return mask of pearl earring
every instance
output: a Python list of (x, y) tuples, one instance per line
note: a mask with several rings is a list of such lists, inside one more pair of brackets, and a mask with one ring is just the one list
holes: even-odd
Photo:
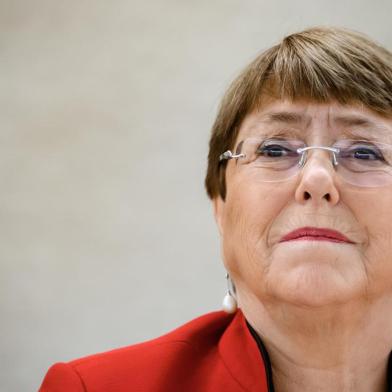
[(227, 284), (227, 292), (223, 300), (222, 305), (224, 311), (229, 314), (234, 313), (237, 309), (237, 303), (236, 299), (231, 292), (235, 292), (235, 289), (230, 277), (228, 273), (226, 274)]

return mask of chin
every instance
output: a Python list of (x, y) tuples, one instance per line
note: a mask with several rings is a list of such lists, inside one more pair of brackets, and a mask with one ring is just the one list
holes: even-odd
[(367, 290), (368, 281), (363, 262), (360, 258), (355, 247), (349, 246), (337, 246), (331, 243), (322, 243), (299, 241), (295, 243), (277, 247), (270, 258), (266, 276), (264, 276), (267, 297), (277, 298), (281, 301), (292, 303), (301, 306), (309, 306), (316, 307), (346, 303), (352, 300), (359, 299)]
[(279, 301), (303, 307), (319, 307), (343, 304), (360, 298), (366, 290), (365, 282), (354, 275), (348, 278), (340, 274), (342, 273), (329, 265), (308, 265), (298, 266), (290, 271), (285, 271), (284, 275), (271, 276), (267, 286), (269, 291), (268, 296), (279, 300)]

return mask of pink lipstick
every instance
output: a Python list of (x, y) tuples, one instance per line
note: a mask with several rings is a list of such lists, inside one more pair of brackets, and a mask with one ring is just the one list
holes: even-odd
[(344, 243), (354, 243), (341, 233), (337, 231), (329, 229), (324, 228), (308, 227), (302, 227), (291, 232), (285, 235), (279, 242), (298, 240), (322, 241), (326, 241)]

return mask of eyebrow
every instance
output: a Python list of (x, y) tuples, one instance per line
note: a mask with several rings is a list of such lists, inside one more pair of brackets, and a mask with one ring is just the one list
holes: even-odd
[(306, 120), (310, 120), (312, 119), (308, 116), (304, 116), (304, 115), (293, 112), (287, 111), (280, 111), (276, 112), (272, 112), (267, 114), (265, 120), (262, 122), (272, 123), (276, 122), (292, 124), (296, 124), (303, 123), (305, 119)]
[(392, 130), (388, 127), (384, 125), (371, 120), (365, 117), (357, 115), (343, 115), (341, 116), (337, 116), (333, 118), (333, 121), (340, 126), (344, 127), (342, 133), (351, 136), (358, 137), (358, 136), (366, 138), (372, 137), (378, 139), (383, 139), (387, 138), (390, 139), (392, 135)]
[[(357, 127), (360, 129), (347, 129), (343, 132), (354, 135), (357, 133), (361, 134), (361, 130), (367, 131), (372, 130), (376, 131), (383, 136), (387, 136), (391, 137), (392, 132), (390, 128), (376, 122), (366, 117), (356, 114), (348, 114), (344, 115), (339, 115), (332, 118), (333, 122), (340, 126), (350, 128)], [(312, 120), (311, 116), (306, 115), (289, 111), (282, 110), (282, 111), (271, 112), (266, 114), (262, 122), (267, 124), (280, 123), (295, 125), (304, 124), (309, 125)]]
[(375, 128), (379, 129), (380, 128), (385, 128), (378, 124), (364, 117), (356, 115), (343, 115), (341, 116), (337, 116), (333, 118), (333, 121), (337, 123), (342, 126), (349, 127), (354, 127), (352, 126), (367, 128)]

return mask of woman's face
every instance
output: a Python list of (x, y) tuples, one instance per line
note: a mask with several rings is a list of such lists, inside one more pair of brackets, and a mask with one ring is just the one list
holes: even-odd
[[(392, 184), (376, 188), (360, 188), (344, 182), (332, 164), (330, 153), (319, 149), (309, 151), (306, 164), (295, 176), (283, 182), (261, 182), (259, 168), (240, 164), (233, 159), (228, 162), (226, 174), (227, 195), (225, 201), (219, 198), (214, 201), (215, 213), (221, 235), (224, 263), (236, 286), (240, 303), (246, 297), (255, 297), (260, 301), (277, 300), (305, 306), (319, 306), (344, 302), (362, 297), (370, 299), (392, 291)], [(330, 146), (342, 138), (375, 139), (392, 145), (392, 120), (384, 118), (361, 106), (343, 106), (336, 103), (321, 104), (309, 102), (275, 101), (263, 105), (261, 109), (248, 115), (243, 122), (237, 138), (236, 145), (247, 137), (258, 135), (268, 136), (277, 132), (294, 136), (310, 146)], [(310, 227), (334, 230), (344, 235), (350, 242), (329, 241), (322, 237), (303, 236), (292, 240), (283, 240), (284, 236), (297, 229)]]

